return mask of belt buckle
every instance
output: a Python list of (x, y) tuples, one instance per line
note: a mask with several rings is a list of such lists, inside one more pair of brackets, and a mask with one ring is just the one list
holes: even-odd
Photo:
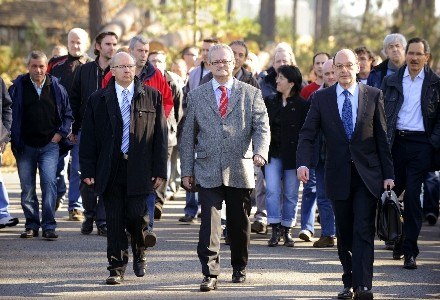
[(124, 160), (128, 160), (128, 154), (124, 153), (123, 152), (122, 157)]

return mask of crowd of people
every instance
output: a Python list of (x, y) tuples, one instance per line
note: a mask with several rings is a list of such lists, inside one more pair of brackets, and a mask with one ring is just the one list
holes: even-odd
[[(21, 238), (37, 238), (40, 234), (47, 240), (57, 240), (56, 212), (66, 206), (70, 221), (82, 222), (78, 229), (87, 236), (96, 228), (97, 234), (107, 237), (108, 284), (122, 284), (128, 261), (130, 244), (133, 255), (133, 271), (138, 278), (145, 275), (146, 248), (155, 246), (154, 220), (161, 220), (165, 202), (174, 198), (181, 187), (186, 190), (185, 207), (179, 222), (190, 224), (201, 222), (197, 250), (202, 267), (201, 292), (217, 289), (221, 237), (231, 248), (232, 283), (245, 282), (251, 232), (267, 235), (267, 246), (295, 247), (294, 235), (318, 248), (336, 247), (343, 270), (343, 288), (337, 296), (341, 299), (372, 299), (375, 221), (378, 200), (386, 188), (392, 188), (403, 201), (403, 234), (398, 240), (384, 242), (395, 260), (403, 259), (404, 269), (417, 269), (418, 241), (423, 220), (434, 226), (439, 216), (440, 78), (430, 66), (430, 46), (423, 38), (406, 39), (402, 34), (388, 34), (383, 41), (384, 60), (380, 63), (371, 50), (361, 45), (355, 49), (340, 49), (334, 55), (323, 51), (315, 53), (312, 61), (314, 80), (308, 83), (297, 66), (293, 49), (286, 43), (279, 43), (273, 51), (269, 66), (261, 73), (254, 68), (257, 58), (240, 39), (225, 45), (214, 37), (204, 39), (200, 49), (194, 45), (185, 47), (167, 69), (167, 52), (150, 48), (149, 41), (142, 35), (133, 36), (127, 47), (118, 48), (119, 37), (114, 32), (101, 32), (93, 41), (94, 60), (85, 53), (89, 47), (89, 34), (79, 27), (68, 32), (66, 55), (58, 45), (50, 60), (42, 51), (32, 51), (27, 58), (28, 73), (18, 76), (8, 90), (1, 79), (1, 103), (0, 152), (10, 140), (17, 165), (25, 223)], [(8, 194), (0, 176), (0, 228), (15, 226), (20, 221), (8, 213)], [(299, 232), (293, 231), (297, 223), (301, 181), (303, 186)], [(41, 219), (36, 187), (37, 170), (39, 171), (41, 192)], [(316, 211), (322, 234), (315, 238)], [(253, 205), (256, 206), (253, 224), (249, 219)]]

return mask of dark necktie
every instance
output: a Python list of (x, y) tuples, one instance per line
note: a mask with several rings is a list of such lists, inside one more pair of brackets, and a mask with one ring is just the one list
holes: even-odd
[(219, 108), (219, 112), (222, 118), (224, 118), (226, 114), (228, 102), (227, 90), (225, 86), (219, 86), (219, 90), (220, 89), (222, 93), (221, 95)]
[(127, 153), (129, 148), (129, 138), (130, 116), (130, 102), (128, 98), (128, 93), (130, 92), (126, 89), (125, 88), (122, 92), (123, 99), (121, 108), (121, 112), (123, 123), (123, 132), (121, 150), (123, 153)]
[(349, 140), (351, 140), (351, 138), (353, 130), (352, 105), (349, 96), (350, 94), (348, 90), (344, 90), (343, 93), (345, 97), (345, 98), (342, 109), (342, 121), (344, 128), (344, 129)]

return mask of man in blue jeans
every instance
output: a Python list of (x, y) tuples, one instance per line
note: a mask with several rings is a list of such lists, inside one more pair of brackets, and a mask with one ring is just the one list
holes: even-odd
[[(26, 219), (25, 230), (19, 237), (24, 238), (38, 237), (40, 226), (43, 231), (42, 237), (48, 240), (54, 240), (59, 237), (56, 233), (55, 208), (57, 192), (56, 187), (56, 172), (60, 148), (59, 143), (71, 133), (71, 126), (73, 119), (66, 90), (53, 75), (46, 74), (48, 63), (46, 55), (40, 51), (33, 51), (28, 55), (27, 66), (29, 73), (18, 76), (14, 81), (9, 91), (14, 104), (12, 109), (13, 119), (11, 130), (11, 142), (14, 155), (16, 159), (21, 188), (21, 203)], [(40, 222), (39, 203), (36, 192), (36, 175), (37, 167), (39, 171), (42, 196), (42, 218)]]

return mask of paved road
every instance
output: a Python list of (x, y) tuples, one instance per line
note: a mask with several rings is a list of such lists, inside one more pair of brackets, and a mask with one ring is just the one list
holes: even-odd
[[(3, 174), (11, 199), (11, 212), (20, 218), (20, 224), (15, 227), (0, 230), (0, 299), (20, 299), (25, 298), (92, 299), (336, 299), (337, 292), (341, 290), (341, 267), (338, 261), (336, 248), (318, 249), (312, 247), (312, 243), (297, 240), (294, 248), (279, 247), (271, 248), (266, 246), (267, 236), (252, 234), (248, 278), (244, 284), (239, 285), (230, 283), (231, 272), (229, 248), (222, 244), (222, 273), (219, 278), (219, 287), (217, 291), (202, 293), (198, 290), (202, 277), (196, 251), (198, 224), (184, 225), (176, 221), (182, 214), (184, 203), (183, 196), (166, 204), (163, 218), (155, 224), (159, 243), (149, 252), (147, 275), (142, 278), (135, 277), (131, 269), (131, 262), (127, 269), (125, 283), (119, 286), (109, 286), (103, 283), (108, 274), (106, 267), (106, 239), (96, 235), (96, 231), (87, 236), (80, 233), (80, 223), (68, 221), (66, 207), (57, 213), (58, 231), (60, 237), (58, 241), (46, 241), (39, 238), (24, 240), (19, 238), (24, 221), (19, 201), (19, 186), (17, 173)], [(419, 266), (418, 270), (403, 270), (401, 261), (390, 260), (391, 252), (384, 250), (383, 242), (375, 241), (374, 289), (375, 299), (440, 299), (440, 225), (430, 226), (424, 224), (419, 241), (421, 253), (417, 261)], [(298, 234), (299, 229), (295, 227), (294, 234)]]

